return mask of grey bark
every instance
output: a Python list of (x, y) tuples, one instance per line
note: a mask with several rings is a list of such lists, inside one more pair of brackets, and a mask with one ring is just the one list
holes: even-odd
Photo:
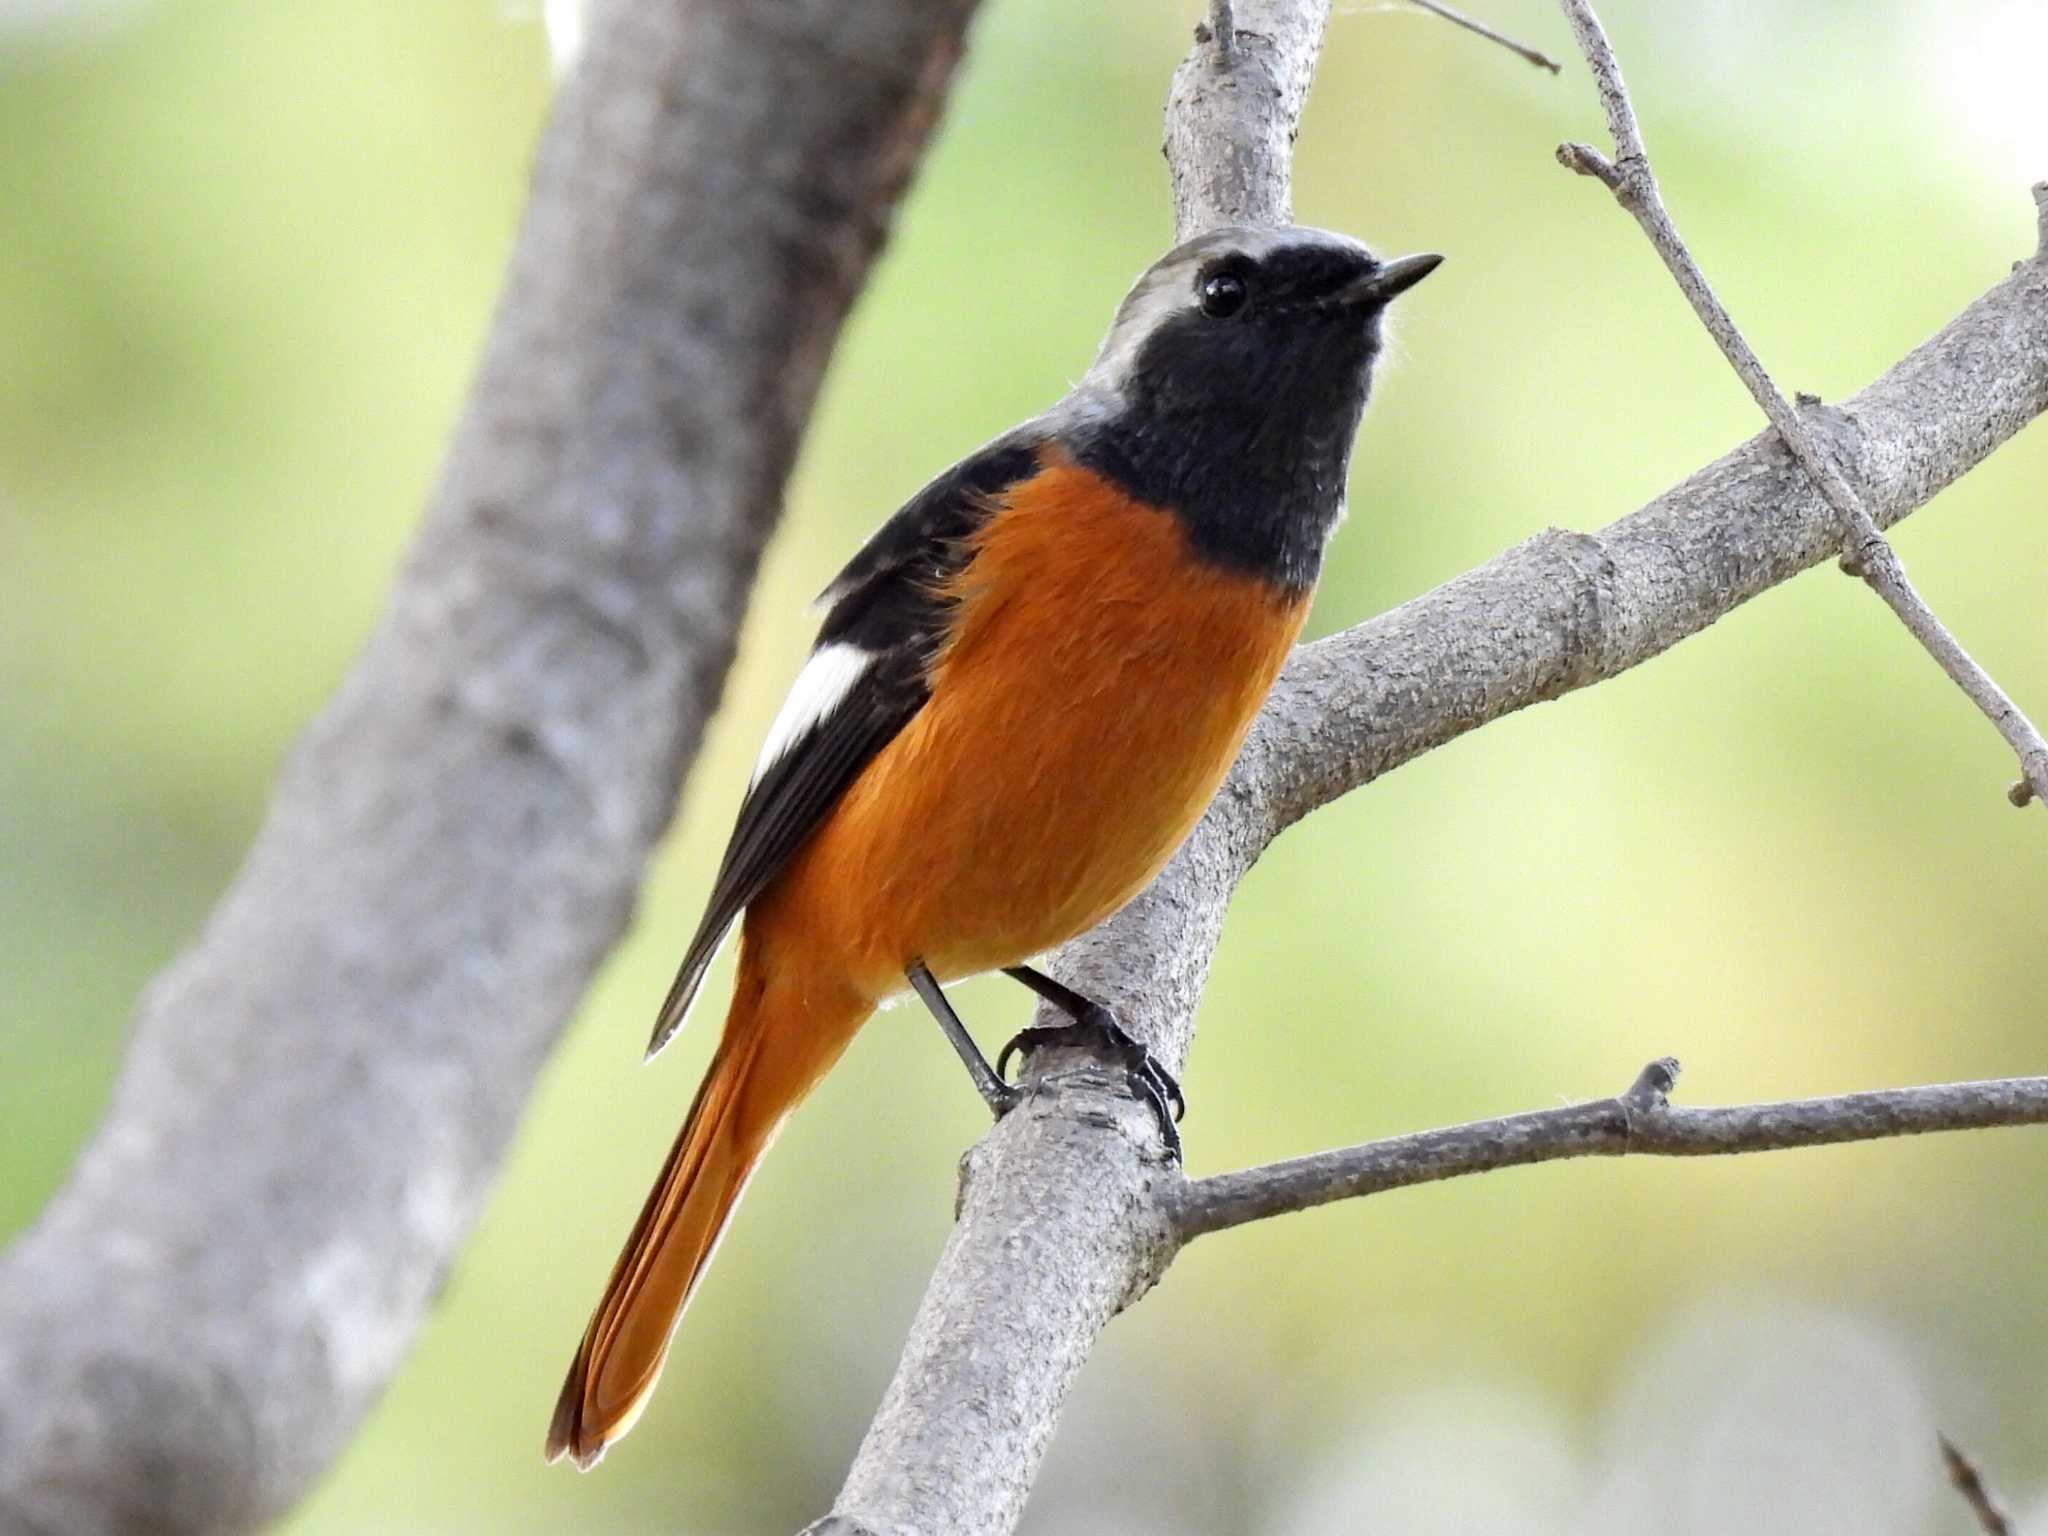
[[(1177, 1072), (1187, 1058), (1198, 1004), (1232, 890), (1275, 834), (1313, 809), (1470, 729), (1639, 665), (1765, 590), (1841, 550), (1841, 521), (1773, 434), (1761, 434), (1597, 535), (1551, 530), (1393, 612), (1296, 653), (1215, 805), (1160, 879), (1108, 923), (1063, 948), (1046, 967), (1084, 993), (1113, 1003), (1126, 1026)], [(1102, 1327), (1152, 1286), (1198, 1223), (1181, 1170), (1166, 1163), (1156, 1127), (1113, 1075), (1068, 1051), (1030, 1059), (1028, 1104), (998, 1124), (964, 1162), (959, 1214), (897, 1367), (832, 1512), (805, 1536), (996, 1536), (1014, 1529), (1064, 1398)], [(1896, 523), (2048, 408), (2048, 253), (2037, 251), (1935, 337), (1842, 407), (1806, 411), (1881, 525)], [(1240, 5), (1227, 51), (1206, 26), (1171, 89), (1166, 140), (1181, 235), (1215, 223), (1286, 217), (1290, 149), (1328, 8), (1308, 0), (1298, 7)], [(2048, 1091), (2039, 1084), (1915, 1090), (1958, 1124), (2031, 1123)], [(1816, 1141), (1928, 1129), (1857, 1103), (1803, 1132)], [(1756, 1106), (1664, 1122), (1710, 1138), (1726, 1132), (1726, 1115), (1770, 1117), (1784, 1106)], [(1595, 1134), (1566, 1114), (1553, 1129), (1567, 1148)], [(1453, 1131), (1441, 1151), (1451, 1162), (1479, 1155)], [(1613, 1099), (1583, 1113), (1614, 1135)], [(1370, 1192), (1370, 1179), (1326, 1197)]]
[(1588, 0), (1560, 0), (1597, 85), (1616, 150), (1613, 161), (1584, 143), (1560, 144), (1556, 157), (1568, 168), (1601, 181), (1637, 221), (1703, 325), (1805, 473), (1837, 515), (1843, 528), (1842, 565), (1866, 582), (2011, 745), (2023, 773), (2011, 796), (2016, 806), (2038, 797), (2048, 809), (2048, 743), (2026, 715), (1966, 650), (1911, 583), (1900, 560), (1837, 463), (1824, 452), (1793, 405), (1783, 395), (1712, 288), (1666, 210), (1618, 60)]
[(1329, 0), (1215, 0), (1211, 20), (1197, 30), (1197, 43), (1174, 76), (1167, 105), (1164, 150), (1172, 186), (1176, 229), (1182, 238), (1225, 223), (1278, 224), (1292, 222), (1290, 161), (1330, 11)]
[(1617, 1097), (1416, 1133), (1185, 1183), (1170, 1194), (1179, 1241), (1339, 1200), (1489, 1171), (1587, 1156), (1707, 1156), (1794, 1149), (1921, 1134), (2048, 1123), (2048, 1076), (1945, 1084), (1772, 1103), (1695, 1108), (1668, 1103), (1679, 1065), (1667, 1057), (1647, 1066), (1630, 1089)]
[[(1084, 1063), (1077, 1069), (1097, 1092), (1055, 1095), (1042, 1075), (1069, 1053), (1033, 1058), (1034, 1094), (993, 1129), (963, 1164), (959, 1215), (895, 1372), (830, 1516), (807, 1529), (806, 1536), (937, 1536), (1009, 1531), (1020, 1514), (1070, 1385), (1107, 1321), (1144, 1292), (1170, 1257), (1173, 1231), (1160, 1191), (1173, 1178), (1144, 1112)], [(1181, 237), (1224, 222), (1289, 222), (1291, 152), (1328, 18), (1328, 0), (1219, 0), (1171, 85), (1165, 147)], [(1220, 928), (1225, 894), (1248, 861), (1243, 819), (1218, 813), (1237, 798), (1230, 789), (1165, 875), (1116, 921), (1062, 950), (1056, 968), (1095, 998), (1116, 998), (1124, 1024), (1178, 1066)]]
[(646, 859), (720, 690), (744, 601), (825, 362), (942, 102), (973, 0), (599, 2), (582, 61), (560, 91), (485, 358), (418, 539), (363, 656), (290, 757), (259, 839), (199, 942), (148, 991), (108, 1116), (58, 1197), (0, 1264), (0, 1531), (67, 1535), (247, 1531), (293, 1502), (328, 1464), (395, 1369), (483, 1199), (542, 1059), (627, 920)]
[[(1841, 522), (1772, 433), (1765, 431), (1639, 510), (1590, 535), (1553, 528), (1401, 608), (1297, 652), (1259, 724), (1236, 774), (1275, 832), (1323, 803), (1493, 718), (1616, 675), (1662, 652), (1778, 583), (1839, 553)], [(1888, 528), (1931, 499), (2048, 408), (2048, 260), (2039, 251), (1864, 391), (1837, 406), (1806, 406), (1801, 415), (1853, 478), (1876, 523)]]
[[(551, 128), (492, 344), (421, 539), (361, 664), (295, 754), (257, 848), (202, 940), (149, 994), (109, 1120), (43, 1221), (0, 1264), (0, 1530), (245, 1530), (296, 1497), (344, 1440), (395, 1365), (478, 1205), (541, 1058), (618, 929), (724, 672), (741, 603), (824, 358), (939, 102), (972, 0), (602, 5)], [(1551, 532), (1398, 611), (1297, 655), (1217, 806), (1157, 885), (1054, 961), (1178, 1067), (1231, 890), (1274, 833), (1315, 806), (1469, 728), (1632, 666), (1836, 549), (1839, 525), (1774, 441), (1759, 438), (1600, 535)], [(1188, 1186), (1119, 1082), (1073, 1055), (1032, 1061), (1030, 1099), (968, 1156), (957, 1223), (876, 1421), (821, 1532), (999, 1532), (1014, 1526), (1068, 1387), (1109, 1317), (1144, 1293), (1183, 1241)], [(1812, 416), (1882, 524), (1916, 508), (2048, 405), (2048, 264), (2037, 256), (1860, 397)], [(1287, 216), (1288, 154), (1319, 44), (1327, 0), (1245, 0), (1221, 50), (1199, 45), (1176, 80), (1167, 136), (1180, 229)]]

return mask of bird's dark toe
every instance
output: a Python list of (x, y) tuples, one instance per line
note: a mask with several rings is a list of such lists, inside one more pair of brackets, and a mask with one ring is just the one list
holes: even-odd
[(1106, 1057), (1123, 1067), (1132, 1096), (1154, 1109), (1170, 1160), (1180, 1161), (1181, 1142), (1176, 1123), (1185, 1113), (1186, 1099), (1177, 1081), (1144, 1046), (1123, 1029), (1111, 1008), (1092, 1002), (1072, 1024), (1054, 1026), (1034, 1026), (1019, 1032), (1004, 1047), (997, 1061), (997, 1075), (1007, 1081), (1009, 1061), (1014, 1054), (1030, 1055), (1040, 1049), (1059, 1047), (1083, 1048)]

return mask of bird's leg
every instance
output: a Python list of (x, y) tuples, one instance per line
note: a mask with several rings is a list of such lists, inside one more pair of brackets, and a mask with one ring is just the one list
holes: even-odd
[(1029, 966), (1008, 967), (1005, 972), (1074, 1020), (1071, 1025), (1026, 1028), (1004, 1046), (995, 1068), (999, 1079), (1005, 1079), (1010, 1055), (1052, 1046), (1099, 1047), (1123, 1066), (1133, 1095), (1153, 1107), (1170, 1160), (1179, 1161), (1182, 1146), (1175, 1121), (1185, 1113), (1185, 1099), (1176, 1080), (1141, 1043), (1125, 1032), (1111, 1007), (1084, 997), (1053, 978)]
[(907, 968), (906, 976), (914, 990), (932, 1014), (967, 1069), (976, 1089), (995, 1117), (999, 1119), (1023, 1098), (1020, 1090), (1004, 1081), (999, 1072), (991, 1067), (928, 968), (921, 961)]

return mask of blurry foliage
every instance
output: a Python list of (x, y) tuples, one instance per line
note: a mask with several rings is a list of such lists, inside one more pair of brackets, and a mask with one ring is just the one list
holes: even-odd
[[(540, 29), (493, 7), (165, 0), (97, 33), (0, 60), (0, 971), (0, 1234), (29, 1223), (102, 1110), (136, 992), (195, 932), (255, 827), (280, 753), (350, 660), (427, 491), (485, 325), (549, 86)], [(1246, 884), (1220, 957), (1188, 1083), (1195, 1171), (1619, 1088), (1649, 1055), (1678, 1052), (1695, 1102), (2037, 1070), (2048, 998), (2042, 817), (2004, 806), (2005, 750), (1866, 592), (1823, 569), (1618, 682), (1502, 723), (1406, 769), (1291, 833)], [(1930, 1490), (1933, 1421), (1958, 1433), (2016, 1495), (2044, 1483), (2048, 1139), (2005, 1133), (1731, 1162), (1557, 1167), (1408, 1193), (1203, 1241), (1109, 1337), (1082, 1384), (1026, 1525), (1037, 1532), (1210, 1532), (1409, 1531), (1646, 1528), (1629, 1477), (1667, 1477), (1672, 1444), (1699, 1460), (1650, 1524), (1667, 1531), (1959, 1530)], [(804, 604), (863, 532), (936, 469), (1056, 395), (1082, 369), (1122, 287), (1167, 238), (1157, 110), (1197, 6), (991, 3), (935, 155), (841, 347), (727, 695), (634, 929), (546, 1073), (489, 1214), (390, 1395), (289, 1531), (788, 1530), (823, 1508), (870, 1412), (947, 1223), (955, 1157), (983, 1123), (954, 1063), (913, 1009), (882, 1015), (781, 1143), (708, 1282), (645, 1427), (590, 1479), (540, 1467), (540, 1435), (560, 1371), (712, 1041), (708, 1021), (646, 1073), (636, 1045), (704, 890), (752, 749), (809, 640)], [(1315, 623), (1325, 631), (1402, 600), (1551, 523), (1595, 528), (1752, 432), (1753, 414), (1627, 221), (1548, 152), (1599, 127), (1582, 70), (1555, 81), (1422, 17), (1340, 13), (1301, 146), (1300, 216), (1452, 260), (1406, 309)], [(1953, 35), (1981, 36), (1989, 81), (2035, 21), (2003, 3), (1669, 8), (1618, 0), (1608, 9), (1681, 225), (1787, 389), (1854, 390), (2000, 276), (2032, 239), (2023, 175), (1978, 151), (2038, 104), (1959, 90)], [(2038, 425), (1900, 533), (1922, 586), (2017, 697), (2048, 710), (2042, 600), (2048, 437)], [(1841, 1456), (1881, 1469), (1889, 1498), (1749, 1503), (1738, 1484), (1855, 1489)], [(1023, 1017), (1014, 989), (979, 982), (962, 999), (992, 1041)], [(1547, 6), (1500, 0), (1493, 19), (1563, 48)], [(1658, 1363), (1667, 1333), (1705, 1326), (1715, 1343), (1683, 1369)]]

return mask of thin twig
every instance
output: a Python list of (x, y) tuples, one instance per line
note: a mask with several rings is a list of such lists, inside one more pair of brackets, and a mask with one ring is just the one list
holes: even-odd
[(1559, 0), (1596, 82), (1616, 152), (1612, 160), (1582, 142), (1561, 144), (1556, 156), (1566, 168), (1602, 181), (1641, 226), (1699, 318), (1794, 457), (1844, 524), (1843, 567), (1864, 579), (1999, 731), (2017, 756), (2024, 778), (2007, 793), (2016, 806), (2038, 797), (2048, 806), (2048, 742), (2012, 699), (1967, 652), (1908, 580), (1899, 558), (1834, 461), (1822, 451), (1793, 406), (1777, 388), (1705, 278), (1664, 207), (1615, 54), (1588, 0)]
[[(1232, 847), (1245, 806), (1267, 813), (1251, 852), (1314, 810), (1466, 733), (1528, 706), (1610, 679), (1698, 633), (1765, 591), (1829, 557), (1840, 546), (1835, 516), (1769, 428), (1635, 512), (1585, 534), (1552, 528), (1396, 610), (1296, 650), (1260, 717), (1213, 817), (1218, 839)], [(2048, 409), (2048, 252), (2017, 264), (2011, 275), (1885, 375), (1835, 408), (1848, 470), (1882, 520), (1891, 524), (1911, 515)], [(1116, 925), (1135, 936), (1116, 953), (1118, 966), (1156, 952), (1162, 935), (1134, 916)], [(1227, 888), (1189, 878), (1156, 911), (1158, 919), (1190, 911), (1199, 893)], [(1143, 996), (1153, 987), (1149, 978), (1125, 995)]]
[(1505, 1168), (1589, 1156), (1702, 1156), (1780, 1150), (1936, 1132), (2048, 1123), (2048, 1076), (1958, 1083), (1740, 1106), (1683, 1109), (1667, 1103), (1679, 1063), (1668, 1057), (1647, 1065), (1630, 1089), (1616, 1097), (1401, 1136), (1194, 1181), (1181, 1188), (1173, 1215), (1182, 1240), (1268, 1217), (1398, 1188)]
[(1556, 75), (1562, 72), (1562, 64), (1539, 50), (1495, 29), (1489, 25), (1435, 0), (1407, 0), (1411, 4), (1503, 47), (1529, 63)]
[[(1655, 500), (1591, 535), (1553, 530), (1376, 619), (1298, 650), (1205, 821), (1156, 882), (1108, 923), (1048, 959), (1053, 974), (1106, 1000), (1171, 1070), (1183, 1066), (1232, 889), (1279, 829), (1362, 784), (1508, 714), (1635, 668), (1817, 562), (1833, 544), (1833, 515), (1766, 433), (1739, 446)], [(868, 1531), (1007, 1531), (1018, 1517), (1058, 1414), (1101, 1329), (1168, 1269), (1180, 1234), (1159, 1230), (1185, 1183), (1158, 1160), (1152, 1115), (1121, 1093), (1121, 1076), (1096, 1093), (1063, 1083), (1002, 1120), (967, 1157), (962, 1209), (836, 1508)], [(2048, 410), (2048, 258), (2026, 261), (1844, 407), (1858, 427), (1859, 477), (1886, 518), (1904, 518)], [(1227, 180), (1199, 175), (1203, 155), (1234, 142), (1226, 132), (1174, 124), (1168, 157), (1198, 228), (1244, 217)], [(1246, 107), (1279, 112), (1306, 92), (1229, 94), (1214, 88), (1215, 50), (1203, 41), (1176, 83), (1175, 107), (1187, 117), (1242, 125)], [(1233, 190), (1267, 208), (1283, 205), (1292, 118), (1250, 131), (1255, 175)], [(1272, 12), (1241, 0), (1240, 67), (1262, 62)], [(1299, 64), (1284, 77), (1302, 81), (1316, 34), (1298, 29)]]
[(1972, 1459), (1944, 1433), (1938, 1436), (1944, 1462), (1951, 1482), (1969, 1506), (1980, 1528), (1988, 1536), (2012, 1536), (2014, 1528), (2010, 1517)]
[[(1116, 1004), (1124, 1023), (1171, 1068), (1182, 1066), (1230, 892), (1277, 828), (1361, 782), (1484, 722), (1638, 664), (1835, 549), (1834, 521), (1797, 466), (1760, 435), (1644, 509), (1597, 535), (1546, 534), (1391, 614), (1298, 652), (1210, 814), (1155, 884), (1104, 926), (1064, 947), (1047, 963), (1056, 975)], [(906, 1531), (1000, 1534), (1014, 1528), (1073, 1382), (1108, 1321), (1140, 1298), (1174, 1261), (1185, 1180), (1159, 1156), (1155, 1122), (1112, 1075), (1042, 1084), (967, 1155), (957, 1218), (885, 1394), (821, 1536)], [(1883, 516), (1904, 516), (2048, 407), (2048, 262), (2027, 262), (1865, 392), (1864, 477)], [(1182, 237), (1222, 224), (1287, 220), (1290, 155), (1330, 0), (1235, 0), (1235, 54), (1220, 53), (1206, 23), (1173, 83), (1165, 143)], [(1624, 1094), (1626, 1113), (1655, 1119), (1661, 1067)]]

